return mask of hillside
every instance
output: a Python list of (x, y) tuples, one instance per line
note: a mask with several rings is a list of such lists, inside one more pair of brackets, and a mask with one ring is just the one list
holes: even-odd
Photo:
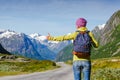
[(59, 52), (56, 58), (56, 61), (62, 61), (71, 60), (73, 55), (72, 54), (72, 49), (73, 45), (71, 44), (69, 45), (63, 49)]
[(100, 58), (107, 57), (120, 56), (120, 37), (119, 39), (120, 31), (120, 10), (116, 12), (110, 17), (110, 18), (107, 22), (102, 32), (103, 35), (100, 36), (100, 46), (97, 51), (94, 51), (93, 49), (93, 53), (91, 57), (94, 58)]
[(101, 37), (103, 33), (102, 33), (105, 26), (105, 24), (101, 24), (103, 25), (99, 25), (95, 27), (92, 31), (92, 32), (94, 35), (94, 36), (99, 43), (100, 41), (100, 35)]
[[(107, 43), (103, 46), (100, 46), (100, 48), (97, 48), (99, 49), (95, 51), (94, 49), (93, 52), (94, 54), (91, 55), (92, 58), (100, 58), (107, 57), (120, 56), (120, 37), (119, 39), (120, 31), (120, 25), (119, 25), (112, 31), (112, 35), (111, 33), (110, 37), (107, 38), (110, 38), (111, 41)], [(97, 56), (98, 57), (96, 57), (96, 56)]]
[[(120, 31), (120, 10), (116, 12), (110, 17), (110, 18), (107, 22), (103, 29), (99, 29), (98, 27), (94, 27), (96, 28), (92, 31), (97, 39), (99, 43), (99, 48), (97, 50), (93, 48), (92, 51), (93, 54), (91, 54), (91, 58), (93, 59), (100, 58), (113, 57), (120, 56), (120, 37), (119, 39)], [(61, 57), (61, 61), (62, 60), (64, 59), (60, 56), (63, 56), (64, 58), (69, 55), (64, 55), (66, 54), (64, 53), (68, 54), (66, 52), (67, 50), (69, 54), (70, 52), (71, 54), (72, 48), (73, 47), (69, 46), (65, 48), (61, 51), (59, 51), (61, 52), (57, 55)], [(67, 58), (65, 59), (63, 60), (70, 60)], [(64, 54), (62, 54), (63, 52)], [(58, 56), (57, 58), (59, 58)]]
[[(119, 10), (115, 12), (110, 18), (107, 22), (103, 30), (102, 29), (102, 34), (100, 38), (101, 42), (100, 40), (100, 45), (104, 45), (110, 42), (111, 42), (115, 41), (115, 37), (117, 38), (119, 36), (115, 36), (114, 38), (114, 34), (112, 33), (117, 29), (115, 28), (119, 27), (120, 23), (120, 10)], [(119, 34), (119, 32), (115, 33), (118, 34)], [(111, 36), (112, 34), (113, 36)]]

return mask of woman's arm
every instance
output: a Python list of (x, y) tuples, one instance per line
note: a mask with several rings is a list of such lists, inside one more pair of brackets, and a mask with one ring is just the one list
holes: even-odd
[(47, 38), (48, 40), (57, 41), (72, 40), (76, 37), (76, 33), (75, 32), (73, 33), (62, 36), (58, 36), (54, 37), (49, 34), (48, 34)]

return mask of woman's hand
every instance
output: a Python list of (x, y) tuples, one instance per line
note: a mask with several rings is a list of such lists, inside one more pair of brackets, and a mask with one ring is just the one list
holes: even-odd
[(49, 40), (50, 36), (49, 32), (47, 37), (46, 35), (46, 39)]

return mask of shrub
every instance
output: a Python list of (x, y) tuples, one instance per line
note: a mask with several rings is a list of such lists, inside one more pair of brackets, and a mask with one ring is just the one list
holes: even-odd
[(109, 68), (105, 68), (103, 69), (99, 69), (95, 72), (92, 74), (91, 79), (94, 80), (119, 80), (120, 78), (120, 69), (113, 69)]

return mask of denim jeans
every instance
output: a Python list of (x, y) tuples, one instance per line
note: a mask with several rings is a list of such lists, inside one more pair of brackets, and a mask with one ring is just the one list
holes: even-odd
[[(74, 79), (74, 80), (90, 80), (91, 66), (91, 61), (83, 60), (77, 60), (79, 61), (75, 61), (74, 60), (73, 65)], [(83, 77), (81, 77), (81, 74), (83, 74)], [(83, 78), (84, 79), (82, 79), (82, 78)]]

